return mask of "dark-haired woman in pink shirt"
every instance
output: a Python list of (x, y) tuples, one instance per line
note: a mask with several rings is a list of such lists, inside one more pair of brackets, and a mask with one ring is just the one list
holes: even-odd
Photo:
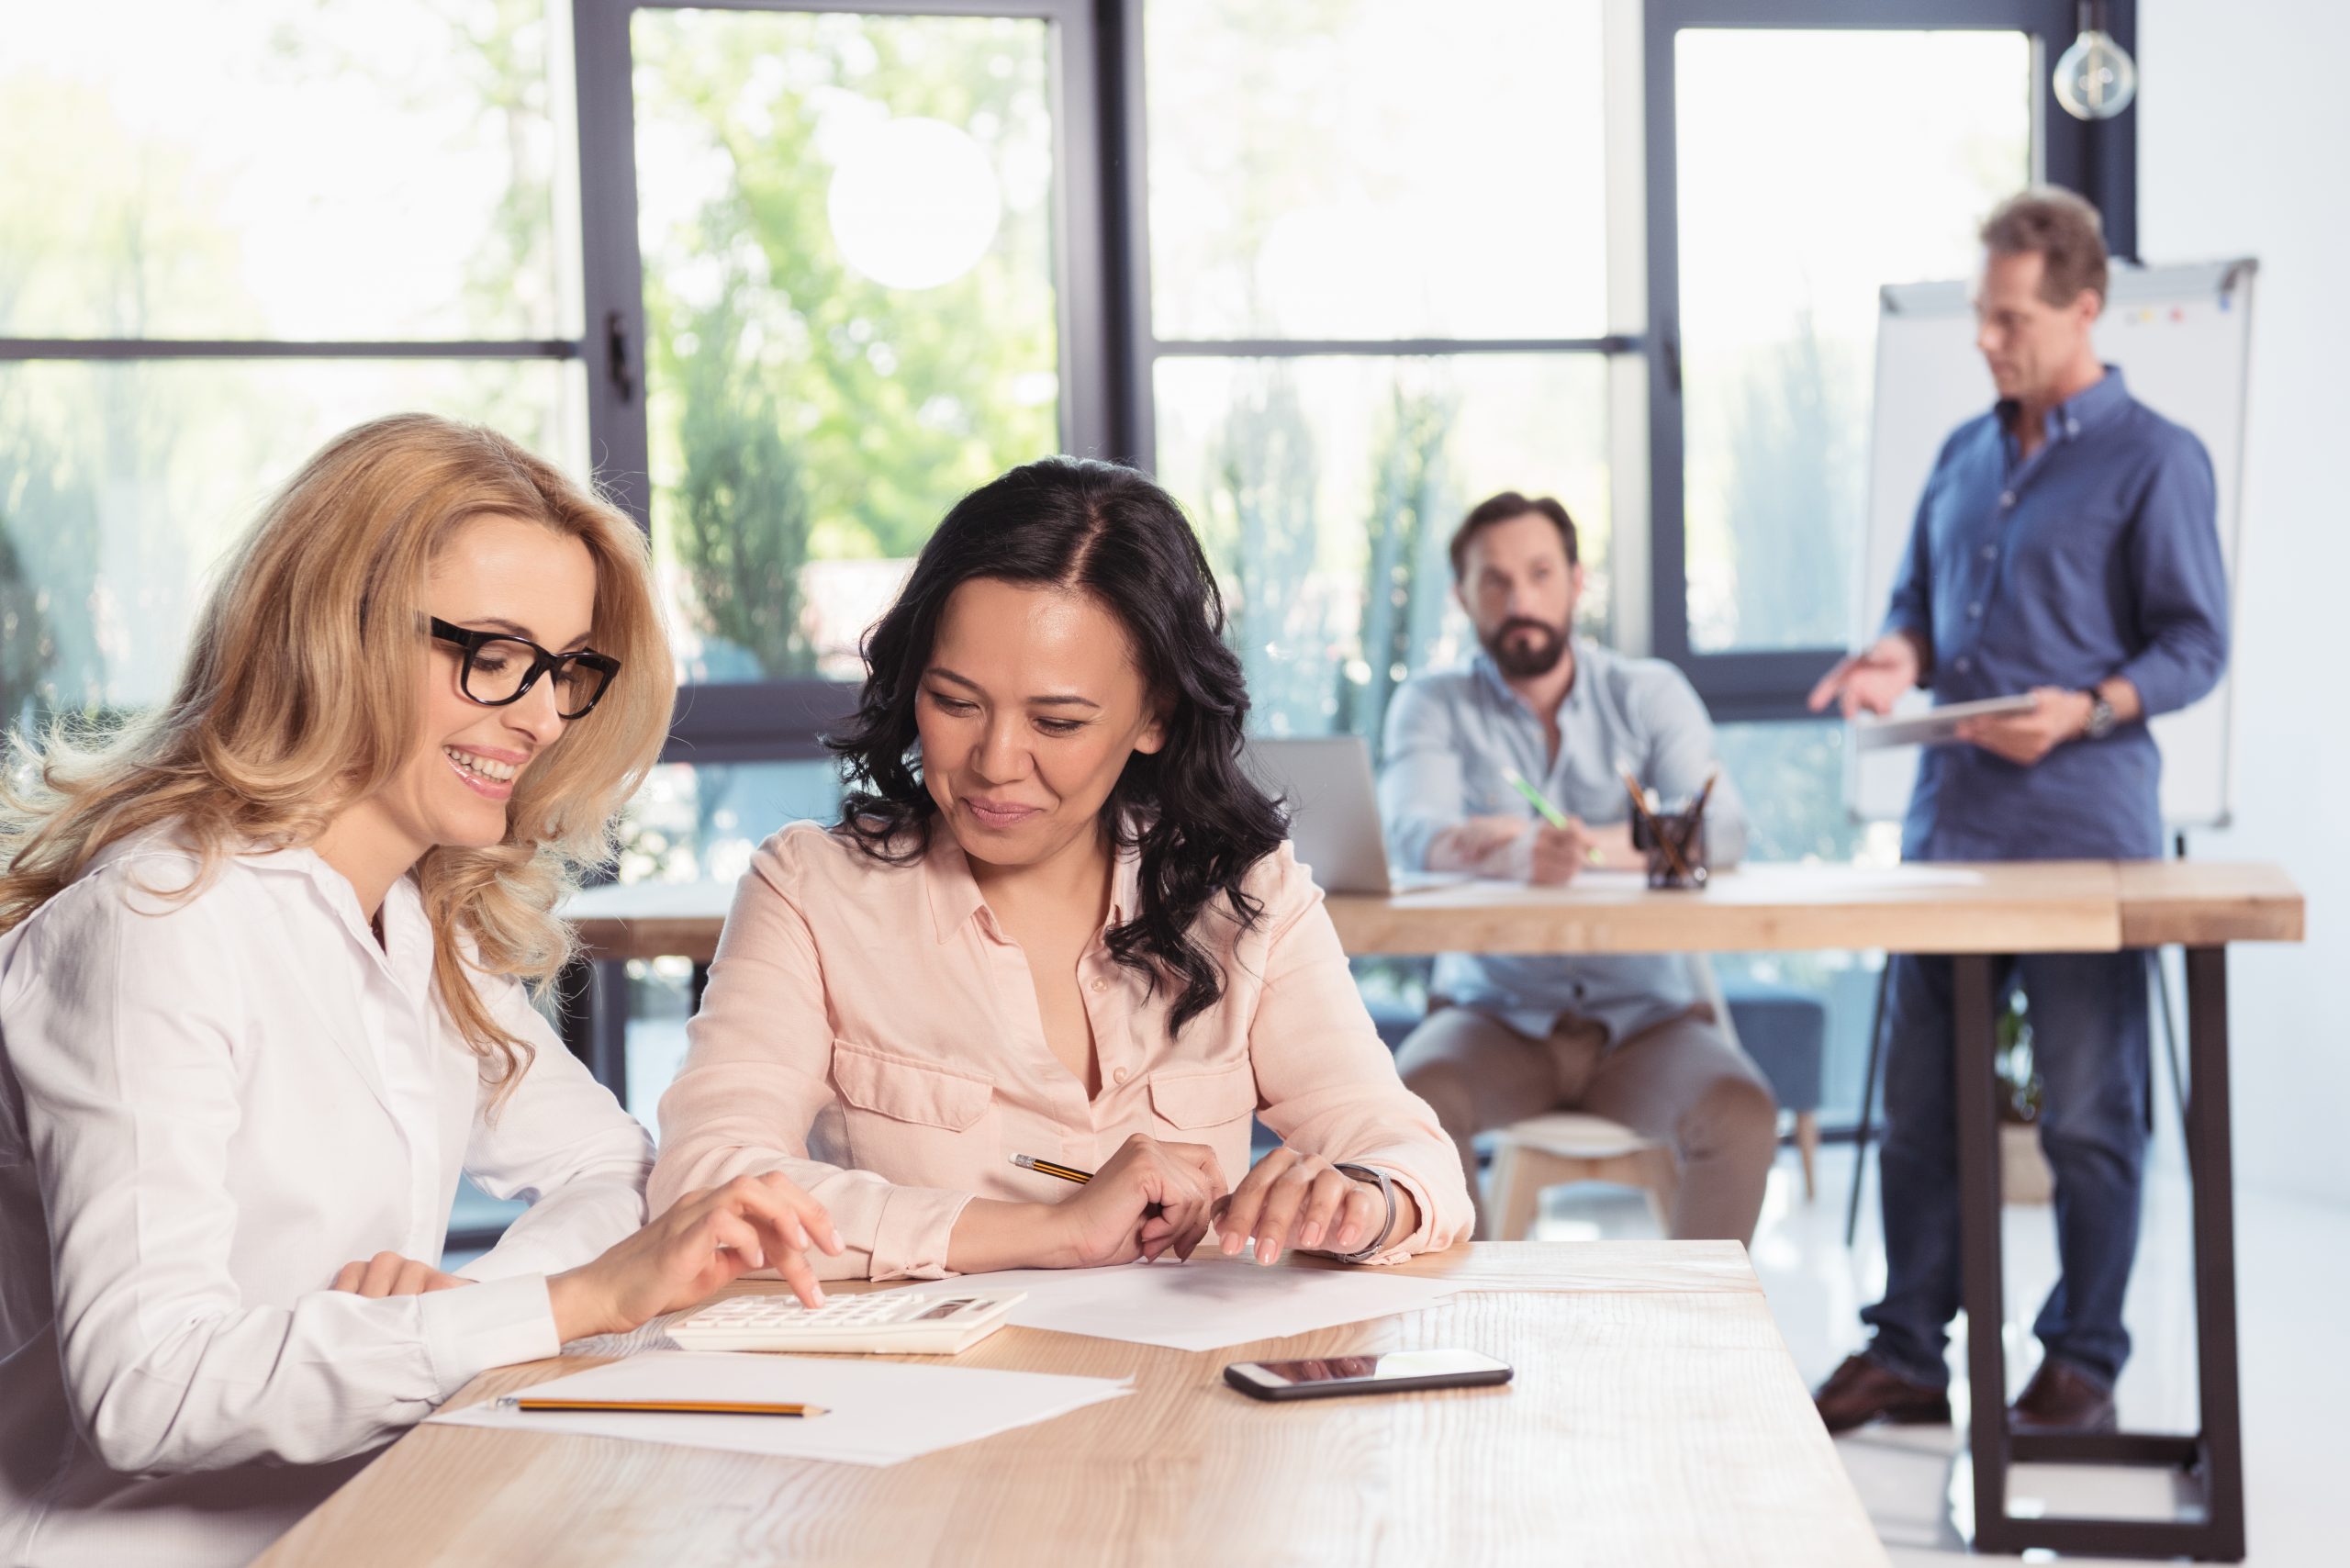
[[(1360, 1002), (1318, 890), (1285, 844), (1285, 816), (1239, 766), (1247, 694), (1210, 568), (1179, 508), (1143, 476), (1109, 464), (1054, 459), (1015, 469), (957, 504), (867, 643), (868, 677), (856, 720), (835, 742), (849, 785), (840, 825), (795, 824), (767, 842), (744, 877), (717, 954), (687, 1065), (664, 1099), (652, 1207), (737, 1174), (782, 1171), (827, 1207), (848, 1250), (817, 1263), (830, 1276), (883, 1279), (1189, 1256), (1213, 1226), (1224, 1252), (1271, 1262), (1291, 1246), (1373, 1263), (1451, 1246), (1472, 1223), (1460, 1161), (1427, 1104), (1404, 1088)], [(1080, 1188), (1012, 1165), (1018, 1153), (1098, 1171)], [(1283, 1142), (1250, 1167), (1252, 1114)]]

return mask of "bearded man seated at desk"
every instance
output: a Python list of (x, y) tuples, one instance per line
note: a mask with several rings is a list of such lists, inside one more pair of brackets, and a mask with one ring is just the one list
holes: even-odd
[[(1450, 542), (1456, 591), (1482, 647), (1466, 669), (1421, 674), (1399, 689), (1387, 714), (1380, 806), (1397, 866), (1561, 886), (1588, 868), (1645, 866), (1631, 845), (1626, 769), (1671, 802), (1696, 797), (1716, 771), (1713, 727), (1702, 701), (1679, 671), (1663, 661), (1621, 655), (1570, 631), (1584, 582), (1573, 522), (1559, 501), (1508, 491), (1473, 508)], [(1777, 1105), (1762, 1073), (1721, 1029), (1687, 959), (1676, 956), (1447, 955), (1438, 960), (1431, 991), (1443, 1000), (1399, 1049), (1404, 1081), (1431, 1105), (1460, 1151), (1472, 1195), (1479, 1193), (1473, 1140), (1478, 1133), (1553, 1110), (1576, 1109), (1614, 1121), (1672, 1148), (1681, 1171), (1669, 1224), (1673, 1239), (1751, 1239), (1777, 1140)], [(1712, 868), (1732, 867), (1744, 853), (1745, 814), (1734, 786), (1720, 778), (1707, 801), (1704, 850)], [(1550, 824), (1511, 780), (1515, 772), (1566, 815), (1566, 826)], [(1480, 1200), (1478, 1238), (1487, 1238), (1492, 1218)]]

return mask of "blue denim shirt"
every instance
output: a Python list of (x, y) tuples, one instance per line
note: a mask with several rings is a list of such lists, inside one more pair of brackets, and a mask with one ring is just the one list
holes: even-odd
[[(1387, 712), (1380, 799), (1393, 861), (1404, 869), (1425, 870), (1431, 842), (1471, 815), (1534, 818), (1534, 809), (1507, 782), (1503, 769), (1514, 767), (1565, 812), (1595, 826), (1622, 823), (1630, 812), (1619, 769), (1629, 768), (1670, 803), (1695, 795), (1716, 765), (1713, 728), (1705, 705), (1678, 669), (1661, 660), (1628, 657), (1577, 638), (1575, 680), (1557, 711), (1561, 742), (1556, 760), (1548, 756), (1544, 726), (1481, 652), (1467, 669), (1423, 674), (1398, 689)], [(1431, 987), (1453, 1002), (1491, 1014), (1532, 1036), (1547, 1036), (1563, 1014), (1596, 1020), (1619, 1040), (1685, 1009), (1698, 999), (1687, 958), (1676, 956), (1447, 955), (1438, 958)], [(1707, 801), (1706, 846), (1710, 866), (1726, 869), (1743, 857), (1747, 833), (1744, 809), (1735, 786), (1724, 776)]]
[[(1926, 678), (1938, 705), (2021, 693), (2043, 685), (2084, 691), (2117, 673), (2133, 683), (2150, 717), (2187, 706), (2213, 689), (2227, 655), (2227, 581), (2217, 530), (2214, 472), (2199, 440), (2129, 397), (2120, 368), (2107, 365), (2103, 379), (2046, 414), (2045, 444), (2025, 461), (1999, 408), (1960, 427), (1946, 442), (1927, 484), (1884, 629), (1914, 633), (1929, 650)], [(1905, 829), (1908, 859), (2144, 858), (2163, 854), (2158, 751), (2143, 721), (2120, 726), (2104, 739), (2067, 741), (2029, 768), (1964, 743), (1925, 748)]]

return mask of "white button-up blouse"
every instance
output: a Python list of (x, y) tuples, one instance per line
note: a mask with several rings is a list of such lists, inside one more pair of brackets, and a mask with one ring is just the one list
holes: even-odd
[[(585, 1262), (640, 1226), (652, 1151), (645, 1133), (565, 1049), (510, 977), (477, 981), (498, 1018), (536, 1048), (530, 1069), (493, 1114), (479, 1063), (432, 992), (431, 934), (413, 882), (393, 886), (377, 943), (346, 879), (305, 848), (227, 860), (192, 898), (161, 896), (190, 883), (198, 863), (159, 835), (123, 845), (0, 941), (0, 1564), (244, 1562), (351, 1472), (352, 1460), (396, 1436), (486, 1368), (554, 1354), (559, 1347), (543, 1276)], [(327, 1288), (341, 1265), (386, 1249), (437, 1262), (461, 1169), (492, 1195), (532, 1200), (498, 1245), (465, 1270), (479, 1283), (429, 1294), (371, 1300)]]

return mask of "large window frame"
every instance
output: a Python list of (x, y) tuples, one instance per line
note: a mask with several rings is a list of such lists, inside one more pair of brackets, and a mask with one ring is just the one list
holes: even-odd
[[(1675, 165), (1674, 34), (1694, 27), (2020, 30), (2033, 40), (2039, 86), (2033, 155), (2038, 178), (2080, 191), (2100, 207), (2114, 253), (2135, 256), (2136, 116), (2098, 123), (2075, 121), (2056, 106), (2048, 71), (2079, 24), (2075, 0), (1919, 0), (1897, 8), (1864, 0), (1627, 0), (1640, 12), (1639, 132), (1645, 173), (1640, 300), (1611, 286), (1609, 334), (1586, 339), (1158, 340), (1151, 326), (1142, 0), (692, 0), (699, 8), (1037, 17), (1050, 25), (1057, 168), (1055, 225), (1063, 448), (1151, 466), (1155, 453), (1153, 375), (1159, 358), (1181, 355), (1269, 357), (1516, 353), (1595, 354), (1646, 365), (1645, 438), (1613, 443), (1628, 459), (1644, 444), (1646, 472), (1616, 486), (1617, 640), (1676, 663), (1723, 721), (1797, 718), (1804, 691), (1841, 648), (1695, 653), (1688, 627)], [(0, 363), (340, 359), (585, 361), (589, 462), (614, 498), (649, 530), (643, 273), (638, 249), (629, 22), (636, 10), (685, 8), (686, 0), (573, 0), (584, 330), (579, 338), (337, 341), (0, 337)], [(849, 683), (795, 680), (691, 686), (681, 692), (664, 761), (807, 761), (825, 756), (820, 738), (853, 704)], [(2112, 0), (2107, 26), (2127, 49), (2137, 46), (2136, 0)], [(1611, 398), (1618, 418), (1640, 408), (1638, 397)], [(1611, 220), (1631, 215), (1611, 200)]]
[[(1848, 650), (1841, 647), (1695, 652), (1689, 629), (1684, 491), (1684, 428), (1680, 368), (1680, 305), (1676, 145), (1675, 34), (1695, 28), (1793, 29), (1970, 30), (2021, 32), (2031, 39), (2036, 93), (2032, 152), (2035, 181), (2075, 189), (2100, 207), (2110, 249), (2120, 258), (2136, 255), (2135, 115), (2103, 123), (2076, 121), (2057, 105), (2053, 87), (2053, 62), (2076, 34), (2079, 15), (2073, 0), (1915, 0), (1895, 8), (1872, 0), (1644, 0), (1644, 103), (1648, 179), (1646, 243), (1650, 307), (1651, 650), (1687, 674), (1718, 722), (1786, 720), (1805, 717), (1804, 699), (1818, 677)], [(2110, 5), (2109, 28), (2124, 48), (2136, 50), (2135, 0)]]
[[(1146, 470), (1154, 467), (1156, 455), (1155, 375), (1158, 359), (1180, 357), (1281, 359), (1343, 357), (1414, 358), (1523, 354), (1617, 358), (1640, 355), (1646, 345), (1638, 330), (1614, 330), (1594, 337), (1422, 337), (1382, 339), (1228, 338), (1158, 338), (1152, 311), (1148, 177), (1149, 170), (1144, 11), (1149, 0), (1108, 0), (1104, 9), (1113, 9), (1118, 88), (1121, 189), (1124, 321), (1122, 450)], [(1611, 286), (1608, 308), (1611, 322), (1624, 314), (1619, 289)], [(1610, 218), (1619, 215), (1618, 193), (1610, 189)]]
[(0, 364), (41, 362), (114, 364), (187, 362), (418, 361), (570, 362), (585, 359), (588, 343), (577, 337), (426, 339), (411, 338), (302, 339), (145, 337), (53, 337), (0, 336)]
[[(574, 0), (573, 31), (577, 85), (584, 316), (593, 351), (588, 398), (589, 440), (597, 472), (611, 498), (650, 533), (649, 431), (645, 398), (643, 272), (639, 239), (630, 23), (638, 12), (678, 9), (1033, 18), (1048, 24), (1056, 170), (1053, 218), (1060, 388), (1059, 433), (1064, 451), (1106, 456), (1118, 450), (1112, 345), (1118, 339), (1117, 316), (1107, 296), (1111, 219), (1104, 208), (1103, 153), (1111, 140), (1104, 108), (1101, 36), (1093, 0)], [(681, 689), (663, 762), (710, 763), (816, 760), (828, 756), (821, 738), (853, 711), (856, 687), (845, 681), (799, 679), (692, 684)]]
[[(2056, 106), (2049, 70), (2079, 25), (2075, 0), (1922, 0), (1893, 9), (1871, 0), (1625, 0), (1610, 8), (1612, 28), (1635, 12), (1637, 64), (1638, 99), (1609, 106), (1610, 133), (1636, 136), (1641, 185), (1628, 203), (1610, 196), (1611, 251), (1610, 332), (1595, 338), (1334, 340), (1158, 338), (1152, 321), (1142, 0), (699, 0), (699, 8), (1037, 17), (1051, 25), (1056, 155), (1056, 274), (1062, 353), (1061, 440), (1065, 450), (1153, 467), (1156, 452), (1154, 374), (1165, 357), (1401, 357), (1525, 353), (1600, 355), (1638, 378), (1611, 375), (1612, 446), (1622, 470), (1613, 489), (1616, 600), (1608, 614), (1619, 645), (1663, 657), (1684, 669), (1721, 722), (1800, 718), (1804, 693), (1842, 647), (1695, 652), (1688, 623), (1675, 157), (1674, 34), (1695, 28), (2008, 30), (2031, 38), (2039, 88), (2033, 138), (2036, 178), (2079, 191), (2100, 207), (2115, 254), (2135, 255), (2136, 118), (2087, 125)], [(686, 0), (574, 0), (586, 338), (548, 343), (373, 345), (394, 353), (539, 354), (588, 359), (588, 426), (593, 464), (613, 498), (649, 530), (642, 263), (638, 250), (629, 19), (639, 10), (686, 8)], [(852, 709), (854, 685), (826, 679), (691, 685), (681, 691), (665, 762), (819, 760), (822, 735)], [(2136, 47), (2135, 0), (2113, 0), (2107, 25), (2124, 47)], [(280, 345), (302, 353), (350, 354), (371, 345)], [(25, 354), (2, 340), (0, 360)]]

